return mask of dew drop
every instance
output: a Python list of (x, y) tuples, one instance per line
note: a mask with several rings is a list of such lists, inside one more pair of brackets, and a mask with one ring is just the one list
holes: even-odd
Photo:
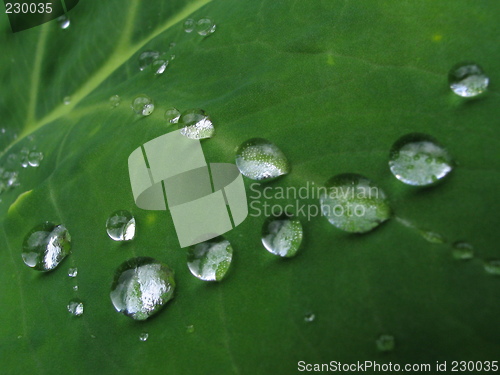
[(63, 100), (63, 104), (65, 105), (69, 105), (71, 102), (71, 97), (69, 96), (65, 96)]
[(175, 108), (171, 107), (173, 108), (170, 108), (165, 111), (164, 117), (169, 123), (173, 124), (177, 124), (179, 120), (181, 113), (180, 115), (180, 111)]
[(452, 246), (452, 254), (454, 259), (461, 260), (468, 260), (473, 258), (474, 256), (474, 250), (473, 246), (469, 243), (464, 241), (456, 241)]
[(376, 340), (376, 348), (381, 352), (390, 352), (394, 350), (395, 344), (395, 340), (394, 336), (386, 334), (381, 334)]
[(192, 19), (186, 19), (183, 25), (184, 31), (187, 33), (191, 33), (195, 28), (195, 21)]
[(71, 236), (65, 227), (61, 225), (56, 225), (50, 222), (46, 222), (33, 228), (24, 239), (22, 257), (26, 265), (40, 271), (49, 271), (55, 269), (65, 257), (69, 254), (71, 247)]
[(76, 291), (78, 291), (79, 288), (78, 285), (74, 285), (76, 286), (73, 286), (73, 290)]
[(452, 160), (448, 152), (433, 137), (423, 134), (417, 133), (413, 133), (404, 136), (397, 140), (392, 147), (390, 153), (389, 167), (394, 176), (401, 181), (409, 185), (420, 186), (430, 185), (442, 179), (453, 169)]
[(281, 217), (271, 217), (264, 223), (262, 231), (262, 243), (267, 250), (273, 254), (283, 257), (291, 257), (295, 256), (301, 244), (303, 237), (303, 230), (301, 222), (297, 219), (283, 214)]
[(136, 226), (135, 219), (131, 213), (125, 210), (119, 210), (112, 213), (107, 220), (106, 224), (106, 228), (108, 236), (112, 239), (116, 241), (131, 241), (135, 236), (135, 232)]
[(499, 276), (500, 274), (500, 260), (489, 260), (484, 263), (484, 268), (487, 273), (493, 275)]
[(462, 63), (455, 66), (450, 70), (448, 78), (451, 90), (456, 94), (462, 97), (474, 97), (482, 93), (487, 89), (489, 82), (489, 78), (484, 73), (481, 67), (474, 63)]
[(181, 129), (180, 133), (188, 138), (193, 139), (202, 139), (209, 138), (213, 137), (215, 133), (215, 129), (213, 124), (211, 120), (204, 110), (200, 109), (191, 109), (183, 112), (180, 117), (178, 121), (178, 125), (179, 129)]
[(175, 287), (174, 272), (166, 265), (159, 262), (152, 258), (144, 257), (137, 257), (129, 260), (120, 265), (116, 271), (113, 283), (111, 289), (110, 298), (116, 310), (136, 320), (144, 320), (159, 311), (173, 296)]
[(40, 164), (41, 160), (43, 160), (43, 152), (31, 151), (28, 157), (28, 162), (31, 167), (38, 167)]
[(188, 266), (192, 274), (199, 279), (206, 281), (219, 281), (223, 279), (228, 270), (231, 263), (233, 250), (230, 242), (222, 237), (217, 237), (217, 238), (198, 244), (188, 249), (187, 258)]
[(70, 301), (67, 306), (68, 311), (73, 315), (76, 316), (80, 316), (83, 314), (84, 310), (84, 306), (82, 301), (76, 298), (71, 300)]
[(119, 106), (121, 103), (121, 99), (119, 95), (114, 95), (109, 98), (110, 107), (113, 108), (115, 108)]
[(333, 177), (325, 184), (327, 190), (321, 194), (320, 199), (321, 211), (331, 224), (340, 229), (348, 232), (359, 233), (364, 233), (373, 229), (391, 217), (392, 211), (388, 200), (382, 189), (365, 177), (357, 174), (345, 173)]
[(147, 341), (149, 336), (149, 334), (145, 332), (141, 333), (139, 336), (139, 340), (143, 342)]
[(160, 52), (148, 50), (143, 52), (139, 55), (138, 62), (140, 71), (144, 70), (149, 66), (160, 56)]
[(197, 33), (202, 36), (206, 36), (212, 34), (216, 30), (216, 26), (214, 22), (211, 19), (207, 18), (200, 18), (196, 23), (196, 24), (195, 28)]
[(76, 277), (78, 273), (78, 269), (76, 267), (74, 268), (69, 268), (68, 271), (68, 276), (72, 278), (75, 278)]
[(68, 29), (70, 25), (70, 20), (68, 16), (67, 15), (63, 15), (57, 18), (57, 20), (58, 24), (61, 29)]
[(432, 231), (420, 230), (419, 231), (419, 232), (425, 240), (431, 243), (440, 244), (446, 243), (446, 239), (440, 234)]
[(190, 334), (193, 333), (194, 333), (195, 329), (194, 325), (188, 325), (186, 328), (186, 332)]
[(305, 322), (309, 323), (314, 321), (316, 317), (314, 313), (307, 313), (306, 315), (305, 313), (304, 320)]
[(236, 155), (236, 164), (240, 172), (245, 176), (253, 180), (270, 180), (286, 174), (290, 172), (290, 165), (284, 153), (275, 145), (269, 141), (261, 138), (253, 138), (242, 143), (237, 150)]
[(154, 110), (154, 105), (153, 100), (149, 97), (145, 95), (140, 95), (136, 97), (135, 97), (133, 101), (131, 106), (134, 112), (140, 115), (145, 116), (149, 116)]
[(170, 61), (170, 57), (165, 54), (163, 54), (154, 60), (151, 65), (153, 71), (155, 75), (162, 75), (165, 71), (168, 66)]

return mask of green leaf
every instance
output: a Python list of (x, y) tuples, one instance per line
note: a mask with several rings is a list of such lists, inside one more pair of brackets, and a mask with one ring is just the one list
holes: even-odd
[[(72, 25), (63, 31), (55, 21), (12, 35), (6, 17), (1, 18), (0, 97), (1, 127), (18, 134), (17, 140), (6, 139), (0, 165), (6, 165), (8, 156), (33, 145), (45, 155), (39, 167), (19, 168), (19, 186), (0, 195), (1, 236), (0, 241), (0, 357), (4, 374), (117, 374), (166, 373), (170, 374), (293, 373), (301, 360), (310, 363), (370, 361), (401, 364), (426, 363), (459, 360), (496, 360), (500, 349), (498, 316), (500, 279), (484, 271), (483, 261), (498, 258), (498, 225), (500, 172), (498, 120), (500, 116), (498, 18), (500, 4), (497, 0), (347, 1), (206, 0), (140, 1), (81, 1), (69, 14)], [(126, 162), (131, 152), (144, 143), (171, 130), (162, 115), (168, 107), (204, 109), (210, 116), (216, 129), (215, 137), (201, 142), (208, 162), (234, 163), (236, 147), (250, 138), (265, 138), (277, 145), (289, 159), (292, 173), (258, 186), (244, 178), (250, 204), (318, 206), (318, 198), (274, 197), (279, 188), (320, 186), (339, 173), (359, 173), (383, 188), (397, 216), (365, 235), (345, 234), (322, 217), (300, 217), (305, 232), (302, 247), (294, 258), (278, 259), (263, 248), (260, 238), (265, 215), (252, 208), (246, 221), (225, 235), (234, 249), (232, 265), (222, 283), (206, 283), (191, 276), (169, 212), (141, 210), (134, 205)], [(176, 295), (158, 315), (139, 323), (115, 311), (108, 296), (115, 271), (120, 264), (135, 256), (151, 256), (175, 269)], [(390, 146), (402, 135), (414, 132), (430, 134), (446, 146), (459, 165), (444, 181), (430, 188), (415, 188), (399, 182), (388, 170)], [(21, 256), (23, 239), (32, 227), (45, 221), (63, 224), (72, 235), (72, 254), (53, 272), (41, 273), (24, 266)], [(454, 95), (447, 85), (448, 69), (464, 60), (479, 63), (491, 80), (489, 91), (477, 99), (465, 100)], [(105, 221), (112, 212), (123, 209), (133, 212), (137, 222), (137, 237), (129, 243), (116, 243), (106, 235)], [(138, 55), (145, 50), (168, 51), (176, 55), (162, 76), (138, 70)], [(218, 25), (215, 33), (207, 37), (185, 33), (182, 24), (186, 18), (198, 19), (207, 15)], [(129, 107), (133, 98), (142, 92), (155, 100), (155, 110), (150, 117), (138, 118)], [(466, 262), (453, 259), (451, 243), (463, 239), (474, 246), (475, 258)], [(379, 353), (376, 340), (382, 334), (395, 337), (393, 351)], [(74, 318), (65, 307), (74, 297), (84, 301), (84, 315)], [(421, 234), (431, 232), (442, 237), (445, 243), (429, 243)], [(111, 109), (109, 97), (119, 94), (122, 104)], [(69, 267), (79, 268), (75, 280), (66, 276)], [(150, 335), (145, 343), (138, 338), (144, 331)], [(255, 198), (264, 192), (272, 198)]]

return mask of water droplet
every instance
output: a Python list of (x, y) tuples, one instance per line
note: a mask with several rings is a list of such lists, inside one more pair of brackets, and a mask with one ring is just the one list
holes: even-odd
[(164, 54), (163, 55), (157, 58), (153, 61), (151, 65), (153, 71), (155, 75), (159, 75), (163, 74), (169, 64), (170, 58), (171, 57)]
[(115, 108), (119, 106), (121, 103), (121, 99), (119, 95), (114, 95), (109, 98), (109, 101), (111, 108)]
[(440, 234), (435, 232), (423, 230), (419, 230), (419, 232), (425, 240), (426, 240), (431, 243), (440, 244), (442, 244), (446, 242), (445, 237)]
[(321, 194), (320, 201), (322, 213), (328, 220), (332, 224), (336, 227), (347, 232), (360, 233), (364, 233), (373, 229), (391, 217), (392, 211), (388, 200), (382, 189), (377, 186), (371, 181), (365, 177), (357, 174), (346, 173), (338, 175), (332, 178), (325, 184), (327, 190)]
[(59, 17), (58, 16), (57, 21), (58, 23), (60, 28), (62, 29), (66, 29), (69, 28), (70, 24), (70, 20), (68, 16), (67, 15), (63, 15)]
[(116, 241), (129, 241), (133, 239), (135, 235), (135, 231), (136, 227), (135, 223), (135, 219), (131, 213), (125, 210), (118, 210), (111, 214), (107, 220), (106, 225), (106, 229), (109, 237)]
[(166, 110), (164, 116), (165, 118), (169, 123), (174, 124), (178, 123), (180, 116), (180, 111), (175, 108), (170, 108)]
[(24, 239), (22, 256), (25, 264), (39, 271), (50, 271), (57, 267), (64, 258), (69, 254), (71, 247), (71, 236), (65, 227), (61, 225), (56, 225), (50, 222), (46, 222), (33, 228)]
[(194, 325), (188, 325), (186, 328), (186, 332), (192, 334), (190, 333), (194, 333), (195, 329)]
[(78, 285), (74, 285), (76, 286), (73, 286), (73, 290), (76, 291), (78, 291), (79, 288)]
[(68, 276), (73, 278), (77, 276), (78, 272), (78, 270), (75, 266), (75, 268), (69, 268), (68, 271)]
[(283, 257), (293, 257), (297, 252), (301, 244), (303, 236), (303, 230), (301, 222), (297, 219), (283, 214), (281, 217), (270, 217), (264, 224), (262, 231), (262, 243), (267, 250), (273, 254)]
[(193, 139), (202, 139), (209, 138), (213, 137), (215, 133), (215, 129), (211, 120), (204, 110), (200, 109), (191, 109), (183, 112), (178, 121), (178, 126), (181, 131), (180, 133), (188, 138)]
[(395, 340), (394, 336), (386, 334), (381, 334), (376, 340), (376, 345), (377, 349), (381, 352), (389, 352), (393, 350), (394, 350), (395, 344)]
[(71, 97), (69, 96), (65, 96), (63, 100), (64, 105), (69, 105), (71, 102)]
[(175, 286), (174, 273), (168, 266), (148, 257), (138, 257), (129, 260), (120, 265), (116, 271), (113, 283), (111, 289), (110, 298), (116, 310), (136, 320), (144, 320), (160, 310), (173, 297)]
[(206, 36), (211, 34), (216, 30), (216, 26), (214, 22), (211, 19), (207, 18), (202, 18), (196, 22), (196, 24), (195, 28), (197, 33), (202, 36)]
[(188, 249), (187, 259), (188, 261), (188, 266), (192, 274), (201, 280), (210, 281), (218, 281), (222, 280), (228, 270), (231, 263), (233, 250), (230, 243), (222, 237), (220, 237), (198, 244)]
[(83, 314), (84, 310), (84, 306), (82, 301), (76, 298), (71, 300), (70, 301), (67, 306), (68, 311), (73, 315), (77, 316), (81, 316)]
[(262, 138), (253, 138), (240, 145), (236, 153), (236, 164), (241, 173), (245, 176), (253, 180), (268, 180), (289, 173), (290, 166), (286, 157), (282, 151), (274, 144)]
[(496, 275), (496, 276), (500, 275), (500, 260), (489, 260), (484, 263), (484, 268), (487, 273), (492, 275)]
[(43, 153), (41, 152), (33, 151), (29, 154), (28, 161), (29, 165), (32, 167), (38, 167), (40, 164), (41, 160), (43, 160)]
[(472, 259), (474, 256), (474, 250), (473, 246), (469, 243), (464, 241), (457, 241), (451, 246), (453, 247), (452, 254), (455, 259), (460, 260), (465, 260)]
[(184, 29), (184, 30), (186, 33), (190, 33), (194, 30), (195, 26), (195, 21), (192, 19), (186, 19), (183, 25)]
[(474, 63), (462, 63), (455, 66), (450, 70), (448, 78), (451, 90), (456, 94), (462, 97), (474, 97), (482, 93), (487, 89), (489, 82), (489, 78), (484, 73), (481, 67)]
[(417, 186), (423, 186), (432, 184), (442, 179), (453, 169), (452, 160), (448, 152), (433, 138), (427, 135), (418, 133), (413, 133), (404, 136), (397, 140), (392, 147), (390, 153), (389, 167), (394, 176), (401, 181), (407, 184)]
[(307, 313), (306, 315), (305, 313), (304, 320), (305, 322), (309, 323), (314, 321), (316, 317), (314, 313)]
[(147, 50), (147, 51), (142, 52), (139, 56), (138, 60), (140, 72), (144, 70), (149, 66), (160, 56), (160, 52), (156, 51)]
[(149, 334), (145, 332), (141, 333), (139, 336), (139, 340), (143, 342), (147, 341), (149, 336)]
[(154, 110), (154, 105), (153, 100), (149, 97), (145, 95), (139, 95), (132, 101), (132, 105), (131, 106), (134, 112), (141, 115), (145, 116), (149, 116)]

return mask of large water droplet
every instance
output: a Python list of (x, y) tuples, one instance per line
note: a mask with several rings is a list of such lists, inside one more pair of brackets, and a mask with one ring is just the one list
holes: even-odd
[(210, 281), (218, 281), (222, 280), (228, 270), (231, 263), (233, 250), (231, 245), (228, 241), (221, 237), (219, 237), (214, 239), (201, 243), (189, 248), (187, 257), (188, 261), (188, 266), (192, 274), (201, 280)]
[(156, 51), (147, 50), (147, 51), (142, 52), (139, 56), (138, 62), (140, 71), (144, 70), (149, 66), (160, 56), (160, 52)]
[(71, 300), (70, 301), (67, 306), (68, 311), (73, 315), (77, 316), (81, 316), (83, 314), (84, 310), (84, 306), (82, 301), (76, 298)]
[(190, 33), (194, 30), (195, 26), (195, 21), (192, 19), (186, 19), (183, 25), (184, 30), (186, 33)]
[(487, 89), (489, 82), (489, 78), (484, 73), (481, 67), (474, 63), (462, 63), (455, 66), (450, 70), (448, 78), (451, 90), (456, 94), (462, 97), (473, 97), (482, 93)]
[(216, 26), (214, 22), (211, 19), (207, 18), (200, 18), (196, 23), (196, 24), (195, 28), (197, 33), (202, 36), (206, 36), (211, 34), (216, 30)]
[(202, 139), (209, 138), (213, 137), (215, 133), (215, 129), (211, 120), (204, 110), (200, 109), (191, 109), (183, 112), (178, 121), (178, 125), (179, 129), (181, 129), (180, 133), (188, 138), (193, 139)]
[(451, 246), (453, 247), (452, 252), (453, 257), (458, 260), (465, 260), (472, 259), (474, 256), (474, 250), (473, 246), (469, 243), (464, 241), (457, 241)]
[(106, 224), (106, 228), (108, 236), (112, 239), (116, 241), (129, 241), (133, 239), (135, 235), (135, 231), (136, 227), (135, 219), (131, 213), (125, 210), (118, 210), (111, 214), (107, 220)]
[(423, 186), (432, 184), (442, 179), (453, 169), (452, 160), (446, 149), (439, 144), (435, 139), (427, 135), (418, 133), (413, 133), (404, 136), (397, 140), (392, 147), (390, 153), (389, 167), (394, 176), (406, 184), (418, 186)]
[(146, 332), (142, 332), (139, 336), (139, 340), (143, 342), (147, 341), (149, 337), (149, 334)]
[(164, 117), (169, 123), (174, 124), (178, 123), (180, 116), (180, 111), (175, 108), (170, 108), (165, 111)]
[(154, 110), (154, 104), (152, 99), (146, 95), (143, 94), (136, 97), (134, 99), (131, 106), (134, 112), (141, 115), (145, 116), (149, 116)]
[(60, 28), (62, 29), (66, 29), (69, 28), (70, 24), (70, 20), (68, 16), (66, 15), (62, 15), (56, 19)]
[(121, 99), (119, 95), (114, 95), (109, 98), (110, 107), (113, 108), (115, 108), (119, 106), (121, 102)]
[(347, 173), (338, 175), (330, 179), (326, 184), (326, 190), (320, 195), (320, 201), (322, 213), (328, 220), (332, 224), (338, 228), (347, 232), (362, 233), (370, 231), (391, 217), (391, 208), (388, 200), (382, 189), (365, 177), (360, 175)]
[(77, 276), (78, 272), (78, 270), (75, 266), (75, 268), (69, 268), (68, 272), (68, 276), (73, 278)]
[(377, 338), (376, 342), (376, 346), (379, 351), (384, 352), (389, 352), (393, 350), (394, 350), (395, 344), (395, 340), (394, 336), (386, 334), (382, 334)]
[(492, 275), (499, 276), (500, 274), (500, 260), (489, 260), (484, 263), (484, 268), (486, 272)]
[(286, 215), (279, 217), (272, 217), (265, 221), (262, 231), (262, 243), (267, 250), (273, 254), (283, 257), (293, 257), (297, 252), (301, 244), (303, 236), (303, 230), (301, 222), (297, 219)]
[(152, 258), (144, 257), (138, 257), (129, 260), (120, 265), (116, 271), (113, 283), (111, 289), (110, 297), (116, 310), (136, 320), (144, 320), (159, 311), (173, 296), (175, 287), (174, 272), (166, 265), (159, 262)]
[(253, 180), (266, 180), (275, 178), (279, 176), (287, 174), (290, 170), (290, 166), (286, 157), (282, 151), (275, 145), (267, 140), (260, 138), (253, 138), (240, 145), (236, 153), (236, 164), (241, 173), (245, 176)]
[(56, 225), (50, 222), (46, 222), (33, 228), (24, 239), (22, 256), (26, 265), (40, 271), (50, 271), (57, 267), (64, 258), (69, 254), (71, 247), (71, 238), (69, 233), (65, 227), (61, 225)]

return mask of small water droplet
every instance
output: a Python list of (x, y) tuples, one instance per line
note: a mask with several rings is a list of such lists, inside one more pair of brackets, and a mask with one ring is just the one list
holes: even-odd
[(242, 143), (237, 150), (236, 155), (236, 164), (241, 173), (245, 176), (253, 180), (270, 180), (286, 174), (290, 172), (290, 166), (286, 157), (282, 151), (275, 145), (269, 141), (261, 138), (253, 138)]
[(135, 235), (136, 224), (135, 223), (135, 219), (131, 213), (125, 210), (119, 210), (112, 213), (107, 220), (106, 224), (106, 228), (108, 236), (112, 239), (116, 241), (129, 241), (133, 239)]
[(109, 98), (110, 107), (113, 108), (115, 108), (119, 106), (121, 103), (121, 99), (119, 95), (114, 95)]
[(184, 30), (186, 33), (190, 33), (194, 30), (195, 26), (195, 21), (192, 19), (186, 19), (183, 25)]
[(17, 338), (17, 339), (21, 339), (23, 336), (22, 335), (18, 335)]
[(440, 244), (446, 243), (446, 239), (440, 234), (435, 232), (423, 230), (419, 230), (419, 232), (425, 240), (426, 240), (431, 243)]
[(194, 333), (195, 329), (194, 325), (188, 325), (186, 328), (186, 332), (192, 334), (190, 333)]
[(204, 110), (200, 109), (190, 109), (183, 112), (178, 121), (178, 126), (181, 131), (180, 133), (188, 138), (193, 139), (202, 139), (209, 138), (213, 137), (215, 133), (215, 129), (211, 120)]
[(304, 321), (308, 323), (313, 322), (315, 320), (316, 316), (314, 313), (306, 313), (304, 317)]
[(159, 311), (173, 296), (175, 287), (174, 272), (166, 265), (159, 262), (152, 258), (144, 257), (133, 258), (121, 264), (116, 271), (110, 294), (111, 300), (116, 310), (136, 320), (144, 320)]
[(65, 227), (61, 225), (56, 225), (50, 222), (46, 222), (33, 228), (24, 239), (22, 257), (26, 265), (40, 271), (50, 271), (57, 267), (64, 258), (69, 254), (71, 247), (71, 236)]
[(389, 352), (394, 350), (395, 344), (395, 340), (394, 336), (386, 334), (381, 334), (376, 340), (376, 348), (381, 352)]
[(70, 20), (68, 16), (66, 15), (62, 15), (56, 19), (60, 28), (63, 29), (68, 29), (70, 25)]
[(212, 34), (216, 30), (216, 26), (214, 22), (211, 19), (207, 18), (200, 18), (196, 23), (196, 24), (195, 28), (197, 33), (202, 36), (206, 36)]
[(149, 334), (145, 332), (141, 333), (139, 336), (139, 340), (143, 342), (147, 341), (149, 336)]
[(82, 301), (76, 298), (71, 300), (70, 301), (67, 306), (68, 311), (73, 315), (76, 316), (80, 316), (83, 314), (84, 310), (84, 306)]
[(140, 71), (144, 70), (149, 66), (160, 56), (160, 52), (148, 50), (143, 52), (139, 55), (138, 62)]
[(450, 70), (448, 78), (451, 90), (456, 94), (462, 97), (474, 97), (482, 93), (487, 89), (489, 82), (489, 78), (484, 73), (481, 67), (474, 63), (462, 63), (455, 66)]
[(192, 274), (198, 278), (205, 281), (219, 281), (223, 279), (228, 270), (231, 263), (233, 250), (231, 244), (227, 240), (222, 237), (220, 237), (198, 244), (188, 249), (187, 259), (189, 268)]
[(162, 75), (165, 71), (169, 64), (170, 60), (170, 56), (165, 55), (167, 54), (163, 54), (157, 58), (152, 62), (151, 66), (153, 71), (155, 75)]
[(69, 105), (71, 102), (71, 97), (69, 96), (65, 96), (63, 100), (64, 105)]
[(281, 217), (269, 217), (264, 224), (262, 231), (262, 243), (267, 250), (273, 254), (283, 257), (291, 257), (295, 256), (301, 244), (303, 236), (303, 230), (301, 222), (297, 219), (283, 214)]
[(423, 186), (432, 184), (444, 178), (453, 169), (452, 160), (448, 152), (434, 138), (424, 134), (417, 133), (413, 133), (404, 136), (397, 140), (392, 147), (390, 153), (389, 167), (394, 176), (401, 181), (407, 184), (417, 186)]
[(140, 115), (145, 116), (149, 116), (154, 110), (154, 104), (152, 99), (146, 95), (140, 95), (136, 97), (135, 97), (133, 101), (131, 106), (134, 112)]
[(73, 290), (76, 291), (78, 291), (79, 288), (78, 285), (74, 285), (76, 286), (73, 286)]
[(451, 246), (453, 247), (452, 254), (455, 259), (460, 260), (465, 260), (472, 259), (474, 256), (474, 250), (473, 246), (469, 243), (464, 241), (457, 241)]
[(77, 276), (78, 272), (78, 270), (75, 266), (75, 268), (69, 268), (68, 271), (68, 276), (73, 278)]
[(500, 274), (500, 260), (489, 260), (484, 263), (484, 268), (487, 273), (493, 275), (499, 276)]
[(331, 224), (340, 229), (348, 232), (359, 233), (365, 233), (375, 228), (390, 218), (392, 214), (391, 207), (384, 191), (367, 178), (357, 174), (345, 173), (333, 177), (325, 184), (327, 190), (320, 195), (320, 202), (322, 215), (326, 217)]
[(169, 46), (169, 48), (173, 48), (177, 45), (176, 44), (175, 42), (171, 42)]
[(165, 112), (164, 117), (169, 123), (174, 124), (178, 123), (180, 116), (180, 111), (173, 107), (168, 109)]
[(43, 153), (41, 152), (33, 151), (29, 154), (28, 161), (29, 165), (32, 167), (38, 167), (40, 164), (41, 160), (43, 160)]

